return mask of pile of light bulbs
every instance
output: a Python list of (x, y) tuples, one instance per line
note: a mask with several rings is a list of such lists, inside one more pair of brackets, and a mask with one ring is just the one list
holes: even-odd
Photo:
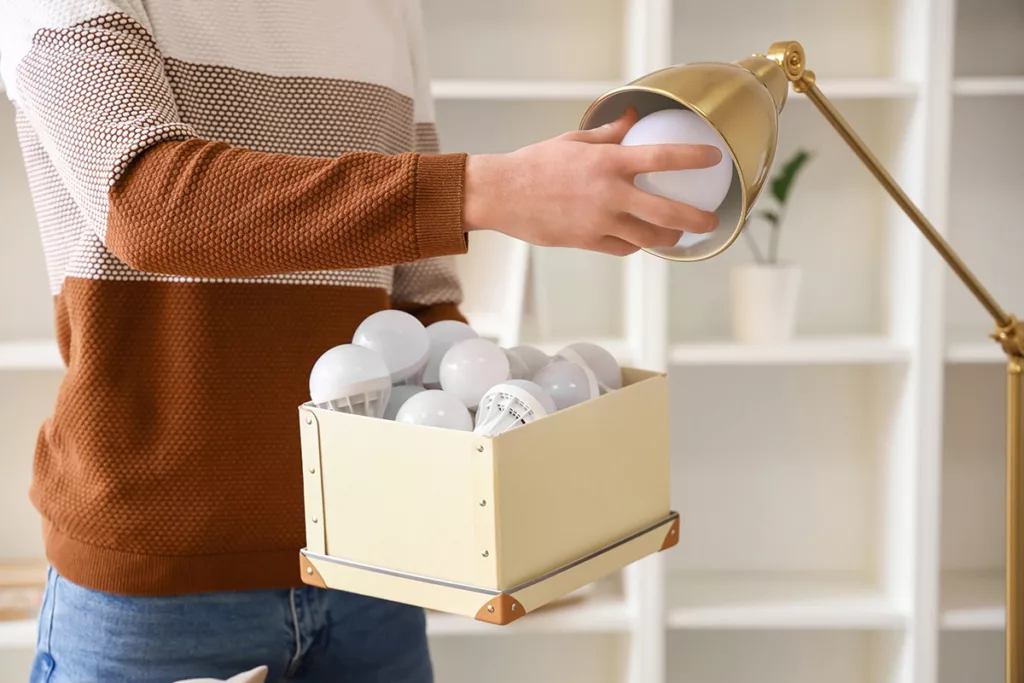
[(477, 334), (469, 325), (456, 321), (439, 321), (425, 327), (413, 316), (399, 310), (385, 310), (370, 315), (356, 329), (352, 342), (329, 349), (314, 363), (309, 382), (311, 402), (320, 408), (414, 424), (473, 432), (493, 436), (622, 387), (621, 369), (613, 356), (600, 346), (584, 342), (567, 345), (552, 358), (539, 349), (526, 345), (505, 349)]

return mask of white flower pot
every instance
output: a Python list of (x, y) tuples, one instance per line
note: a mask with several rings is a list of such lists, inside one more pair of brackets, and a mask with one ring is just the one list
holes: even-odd
[(793, 335), (801, 278), (800, 268), (788, 265), (763, 265), (756, 264), (736, 267), (731, 274), (733, 334), (737, 341), (752, 343), (778, 343), (788, 341)]

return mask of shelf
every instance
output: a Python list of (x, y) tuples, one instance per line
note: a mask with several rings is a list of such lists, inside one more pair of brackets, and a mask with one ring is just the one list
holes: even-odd
[[(432, 84), (432, 95), (439, 100), (527, 100), (586, 101), (595, 99), (609, 91), (623, 86), (627, 82), (601, 81), (486, 80), (434, 80)], [(914, 83), (890, 79), (870, 79), (843, 79), (823, 80), (818, 82), (819, 88), (831, 99), (888, 99), (911, 98), (917, 95), (918, 89)]]
[(675, 365), (823, 365), (878, 364), (906, 362), (910, 356), (909, 348), (882, 337), (860, 337), (838, 338), (816, 338), (796, 339), (788, 343), (773, 345), (758, 345), (735, 342), (720, 342), (672, 345), (670, 352), (670, 362)]
[(606, 596), (597, 598), (575, 600), (567, 599), (536, 611), (520, 620), (505, 626), (499, 627), (456, 615), (428, 612), (427, 630), (430, 637), (509, 635), (521, 633), (561, 632), (580, 633), (608, 633), (627, 632), (630, 627), (629, 615), (625, 602), (615, 597)]
[(979, 571), (975, 572), (948, 572), (942, 575), (940, 614), (940, 624), (943, 629), (963, 631), (980, 631), (1003, 630), (1005, 625), (1004, 578), (1001, 572), (994, 571), (988, 572)]
[(64, 370), (65, 368), (55, 341), (51, 340), (26, 340), (16, 341), (0, 342), (0, 370)]
[(947, 363), (962, 364), (1001, 364), (1006, 362), (1006, 357), (996, 342), (992, 341), (987, 342), (981, 341), (979, 342), (967, 342), (950, 344), (947, 348), (946, 359)]
[(953, 89), (955, 94), (961, 96), (1007, 96), (1024, 95), (1024, 76), (1007, 76), (1005, 77), (963, 77), (955, 79)]
[(675, 629), (797, 629), (886, 630), (903, 628), (907, 620), (906, 615), (874, 585), (862, 580), (832, 577), (828, 575), (757, 574), (753, 575), (720, 573), (713, 574), (680, 572), (671, 575), (667, 588), (669, 604), (668, 625)]
[(619, 87), (624, 83), (597, 81), (530, 81), (508, 80), (434, 80), (432, 84), (432, 95), (439, 100), (525, 100), (586, 101), (595, 99), (612, 89)]

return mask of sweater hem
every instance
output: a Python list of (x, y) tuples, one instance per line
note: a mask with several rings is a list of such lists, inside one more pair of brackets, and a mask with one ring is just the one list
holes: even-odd
[(47, 560), (60, 577), (85, 588), (107, 593), (129, 596), (164, 596), (201, 593), (295, 588), (302, 586), (298, 560), (299, 548), (287, 550), (273, 550), (201, 555), (152, 555), (132, 553), (96, 546), (73, 539), (44, 520), (43, 528)]

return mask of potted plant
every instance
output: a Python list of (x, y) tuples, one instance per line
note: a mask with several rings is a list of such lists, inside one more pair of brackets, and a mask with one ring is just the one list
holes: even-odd
[(779, 260), (779, 244), (788, 206), (797, 176), (811, 158), (810, 152), (798, 149), (784, 164), (778, 173), (771, 178), (768, 188), (775, 205), (756, 214), (770, 229), (767, 248), (763, 248), (747, 226), (743, 232), (754, 257), (754, 263), (735, 267), (731, 274), (733, 330), (735, 339), (743, 342), (762, 343), (775, 343), (787, 341), (792, 337), (801, 280), (801, 271), (798, 266)]

